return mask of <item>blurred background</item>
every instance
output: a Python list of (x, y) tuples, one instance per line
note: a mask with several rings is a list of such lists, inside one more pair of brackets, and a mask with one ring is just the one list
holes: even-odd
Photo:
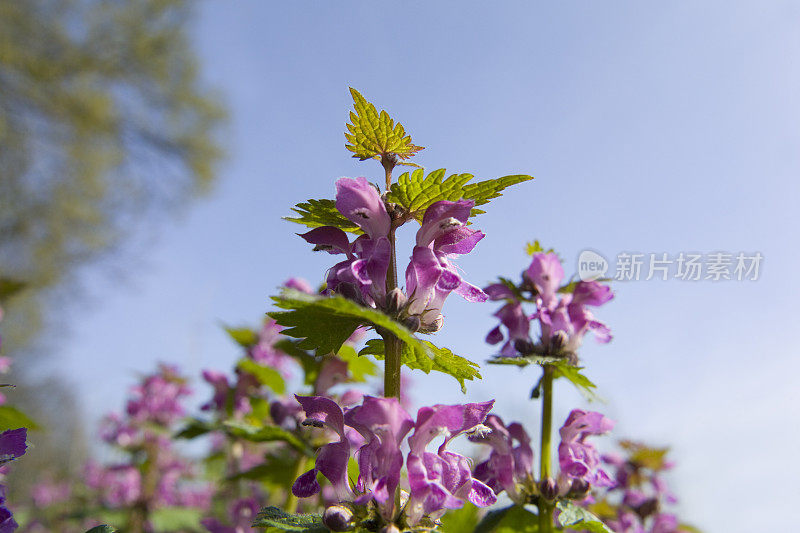
[[(14, 360), (10, 401), (25, 408), (45, 428), (30, 438), (36, 447), (19, 462), (15, 484), (25, 485), (40, 468), (74, 470), (83, 462), (99, 416), (124, 402), (125, 388), (159, 361), (176, 362), (190, 376), (205, 368), (228, 368), (239, 354), (220, 325), (258, 325), (280, 283), (295, 275), (319, 284), (331, 262), (294, 235), (302, 229), (281, 219), (297, 201), (334, 196), (333, 181), (342, 176), (383, 177), (379, 164), (351, 159), (343, 146), (352, 85), (399, 121), (424, 150), (415, 160), (425, 168), (474, 173), (480, 180), (523, 172), (537, 177), (494, 201), (476, 223), (488, 236), (460, 263), (469, 281), (482, 286), (499, 276), (516, 277), (527, 265), (524, 244), (535, 239), (557, 250), (572, 274), (581, 250), (592, 248), (612, 260), (620, 253), (762, 253), (759, 279), (721, 281), (643, 280), (614, 283), (616, 299), (598, 312), (616, 337), (609, 346), (587, 341), (581, 358), (607, 404), (595, 407), (617, 421), (616, 435), (670, 446), (677, 465), (672, 474), (682, 516), (706, 531), (786, 530), (785, 510), (800, 494), (795, 484), (800, 391), (794, 381), (800, 367), (796, 354), (797, 241), (800, 162), (800, 6), (795, 2), (548, 3), (412, 2), (285, 3), (140, 0), (125, 1), (0, 1), (0, 274), (26, 281), (27, 289), (4, 304), (3, 351)], [(469, 304), (451, 297), (445, 307), (446, 324), (436, 343), (481, 362), (494, 353), (482, 340), (494, 324), (492, 304)], [(483, 366), (484, 381), (468, 385), (469, 400), (497, 399), (496, 409), (507, 419), (537, 420), (537, 407), (528, 400), (535, 372)], [(458, 386), (447, 376), (413, 374), (416, 405), (464, 401)], [(585, 401), (564, 385), (555, 404), (557, 420)], [(399, 237), (410, 253), (413, 229)]]

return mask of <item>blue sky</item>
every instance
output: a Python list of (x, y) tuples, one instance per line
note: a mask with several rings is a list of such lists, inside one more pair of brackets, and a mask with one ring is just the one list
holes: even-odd
[[(596, 407), (618, 421), (616, 435), (672, 446), (678, 466), (671, 478), (681, 499), (680, 514), (707, 531), (786, 530), (784, 509), (798, 497), (794, 462), (800, 430), (796, 328), (798, 199), (800, 170), (800, 4), (792, 2), (558, 2), (424, 2), (252, 3), (203, 2), (196, 21), (195, 38), (205, 78), (222, 93), (232, 113), (224, 136), (229, 154), (214, 193), (163, 230), (125, 285), (89, 273), (98, 303), (73, 315), (73, 333), (61, 350), (62, 369), (76, 385), (93, 385), (83, 402), (94, 416), (123, 401), (125, 386), (160, 360), (175, 361), (195, 376), (204, 367), (228, 368), (238, 354), (218, 325), (258, 323), (276, 286), (292, 275), (320, 282), (331, 257), (311, 254), (291, 224), (281, 221), (293, 203), (315, 197), (332, 197), (336, 177), (364, 175), (378, 182), (381, 168), (349, 158), (342, 133), (351, 103), (347, 87), (352, 86), (403, 123), (423, 150), (417, 161), (427, 168), (472, 173), (481, 179), (526, 172), (537, 178), (494, 202), (476, 224), (487, 234), (474, 253), (458, 262), (471, 282), (482, 285), (499, 275), (515, 276), (528, 265), (523, 243), (535, 239), (557, 249), (573, 273), (578, 252), (589, 247), (613, 258), (619, 252), (761, 252), (764, 257), (759, 281), (721, 282), (644, 281), (615, 283), (616, 299), (597, 313), (616, 335), (608, 346), (587, 339), (582, 357), (608, 404)], [(493, 325), (493, 305), (466, 304), (453, 297), (445, 305), (446, 327), (436, 340), (479, 362), (492, 354), (482, 337)], [(511, 369), (483, 367), (484, 382), (468, 386), (470, 400), (495, 399), (502, 416), (538, 423), (537, 406), (525, 400), (536, 375)], [(416, 403), (464, 401), (450, 377), (418, 375)], [(560, 418), (584, 401), (562, 384), (555, 408)], [(413, 231), (401, 234), (401, 246), (409, 250)]]

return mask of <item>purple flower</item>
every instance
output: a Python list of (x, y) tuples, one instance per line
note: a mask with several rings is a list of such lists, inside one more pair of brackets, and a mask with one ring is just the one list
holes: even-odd
[(468, 440), (486, 444), (492, 447), (492, 451), (488, 459), (475, 467), (474, 477), (482, 481), (497, 494), (505, 490), (511, 499), (519, 503), (523, 502), (523, 495), (518, 491), (518, 486), (532, 481), (533, 451), (530, 445), (530, 439), (522, 426), (515, 422), (506, 427), (498, 416), (489, 414), (484, 424), (492, 431), (488, 433), (471, 435)]
[[(407, 462), (410, 494), (406, 509), (409, 523), (413, 525), (426, 515), (435, 519), (442, 515), (446, 509), (460, 508), (466, 499), (479, 507), (485, 507), (496, 502), (496, 496), (488, 486), (472, 476), (469, 460), (464, 456), (446, 450), (447, 443), (459, 434), (481, 427), (494, 401), (461, 405), (439, 405), (421, 408), (418, 412), (413, 434), (409, 439), (410, 451)], [(424, 450), (435, 437), (444, 435), (444, 440), (435, 454)]]
[(27, 428), (19, 428), (17, 429), (7, 430), (0, 433), (0, 466), (21, 456), (26, 452), (27, 446), (26, 442), (27, 432)]
[(346, 233), (339, 228), (328, 226), (316, 228), (300, 236), (310, 243), (315, 245), (315, 250), (327, 251), (332, 254), (345, 254), (347, 258), (329, 269), (326, 280), (327, 290), (341, 294), (367, 306), (382, 305), (385, 299), (386, 277), (391, 256), (391, 246), (387, 237), (391, 223), (382, 200), (376, 190), (363, 178), (351, 179), (343, 178), (337, 181), (337, 209), (345, 216), (364, 230), (366, 234), (359, 237), (351, 244)]
[(162, 364), (159, 369), (159, 373), (146, 377), (141, 384), (131, 388), (132, 397), (127, 404), (127, 414), (136, 421), (149, 421), (162, 425), (167, 426), (174, 422), (185, 414), (184, 408), (180, 402), (181, 398), (190, 394), (190, 390), (186, 385), (184, 379), (179, 376), (176, 368)]
[(416, 235), (416, 245), (412, 252), (411, 260), (406, 271), (406, 291), (409, 296), (408, 314), (420, 316), (423, 331), (434, 331), (441, 326), (441, 312), (444, 301), (449, 294), (454, 291), (469, 301), (486, 301), (488, 297), (481, 289), (470, 284), (462, 279), (455, 266), (450, 261), (453, 257), (469, 253), (484, 236), (482, 232), (468, 228), (466, 224), (474, 201), (460, 200), (456, 202), (440, 201), (430, 205), (424, 214), (422, 224)]
[(575, 409), (569, 415), (563, 426), (559, 430), (561, 440), (558, 450), (559, 463), (561, 476), (574, 482), (578, 480), (600, 487), (611, 487), (615, 484), (600, 467), (601, 462), (599, 453), (593, 445), (586, 440), (589, 436), (606, 434), (614, 427), (614, 422), (597, 412), (591, 412)]
[(384, 203), (377, 189), (370, 184), (364, 177), (352, 178), (341, 178), (336, 181), (336, 207), (344, 216), (357, 225), (372, 239), (388, 236), (391, 224), (391, 220), (388, 214)]
[(291, 371), (287, 369), (287, 365), (292, 364), (294, 359), (280, 350), (275, 345), (283, 336), (279, 333), (283, 328), (272, 319), (266, 319), (258, 335), (258, 342), (250, 348), (248, 355), (256, 362), (263, 365), (270, 366), (280, 371), (283, 376), (287, 378), (291, 376)]
[(317, 472), (321, 473), (333, 486), (340, 501), (352, 500), (353, 494), (347, 479), (347, 465), (350, 454), (350, 445), (345, 433), (344, 422), (344, 415), (341, 408), (331, 399), (319, 396), (296, 396), (295, 397), (305, 411), (307, 419), (304, 424), (331, 429), (339, 436), (339, 441), (330, 443), (320, 448), (315, 463), (315, 467), (300, 476), (292, 486), (292, 493), (298, 497), (309, 497), (319, 492), (321, 488), (316, 479)]
[(357, 453), (360, 474), (355, 488), (361, 495), (354, 501), (363, 506), (374, 498), (384, 518), (390, 519), (394, 513), (394, 496), (400, 480), (400, 473), (404, 460), (399, 445), (414, 425), (413, 421), (395, 397), (383, 398), (366, 396), (362, 404), (347, 411), (345, 418), (346, 424), (357, 430), (367, 443), (360, 447)]
[(532, 261), (528, 268), (525, 272), (525, 276), (534, 284), (539, 297), (546, 308), (554, 307), (557, 301), (557, 291), (564, 276), (563, 268), (556, 253), (546, 253), (540, 252), (533, 254)]

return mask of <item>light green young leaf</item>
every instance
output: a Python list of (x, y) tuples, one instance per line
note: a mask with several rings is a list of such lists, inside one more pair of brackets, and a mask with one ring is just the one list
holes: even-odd
[[(440, 348), (428, 341), (422, 341), (428, 350), (428, 357), (420, 357), (418, 352), (410, 350), (405, 345), (401, 353), (402, 364), (412, 369), (421, 370), (427, 374), (432, 370), (448, 374), (459, 382), (462, 392), (466, 392), (465, 380), (481, 379), (478, 364), (452, 353), (448, 348)], [(370, 339), (359, 354), (370, 354), (382, 361), (385, 352), (383, 339)]]
[(301, 216), (297, 217), (284, 217), (285, 220), (304, 225), (311, 228), (323, 226), (333, 226), (354, 234), (361, 234), (362, 230), (355, 224), (342, 215), (336, 208), (334, 200), (326, 199), (311, 199), (306, 202), (299, 203), (291, 210)]
[[(445, 169), (439, 169), (431, 172), (426, 176), (421, 168), (409, 173), (403, 173), (392, 186), (387, 196), (388, 201), (398, 204), (411, 213), (413, 217), (421, 221), (427, 207), (440, 200), (456, 201), (462, 199), (474, 200), (476, 206), (485, 204), (490, 200), (499, 196), (504, 189), (512, 185), (533, 179), (532, 175), (514, 175), (473, 183), (468, 183), (474, 178), (472, 174), (455, 174), (445, 177), (446, 173)], [(474, 207), (471, 216), (485, 212)]]
[(252, 375), (263, 385), (268, 387), (277, 394), (284, 394), (286, 389), (286, 384), (284, 379), (280, 372), (274, 368), (260, 364), (251, 359), (243, 358), (237, 363), (237, 368)]
[(347, 125), (345, 136), (347, 140), (345, 147), (361, 160), (394, 155), (401, 159), (408, 159), (424, 148), (414, 145), (410, 136), (406, 133), (401, 123), (396, 123), (383, 109), (379, 113), (373, 104), (367, 101), (357, 90), (350, 88), (354, 103), (354, 112), (350, 112), (350, 121)]
[(328, 533), (329, 529), (322, 524), (322, 516), (319, 514), (289, 514), (276, 507), (266, 507), (261, 510), (256, 517), (253, 526), (265, 528), (272, 527), (285, 531), (304, 533)]
[(557, 503), (557, 508), (560, 512), (557, 519), (561, 527), (568, 527), (575, 530), (588, 531), (595, 533), (613, 533), (613, 531), (607, 526), (596, 516), (587, 510), (571, 502), (562, 500)]

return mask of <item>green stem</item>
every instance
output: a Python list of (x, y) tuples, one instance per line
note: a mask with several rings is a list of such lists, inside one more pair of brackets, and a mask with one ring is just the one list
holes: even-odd
[[(540, 484), (546, 482), (547, 479), (551, 477), (551, 450), (552, 422), (553, 368), (549, 365), (545, 365), (543, 369), (542, 388), (542, 408), (541, 431), (540, 460)], [(540, 494), (539, 503), (539, 533), (551, 533), (553, 529), (552, 517), (553, 505), (546, 501)]]
[[(385, 352), (384, 361), (385, 365), (384, 378), (384, 396), (400, 398), (401, 366), (401, 357), (402, 341), (388, 331), (381, 334), (384, 340)], [(388, 237), (391, 251), (389, 267), (387, 271), (386, 290), (387, 295), (397, 287), (396, 239), (396, 229), (398, 229), (393, 220)], [(385, 170), (386, 184), (386, 191), (390, 189), (392, 178), (392, 171), (396, 163), (395, 157), (383, 157), (381, 162)]]

